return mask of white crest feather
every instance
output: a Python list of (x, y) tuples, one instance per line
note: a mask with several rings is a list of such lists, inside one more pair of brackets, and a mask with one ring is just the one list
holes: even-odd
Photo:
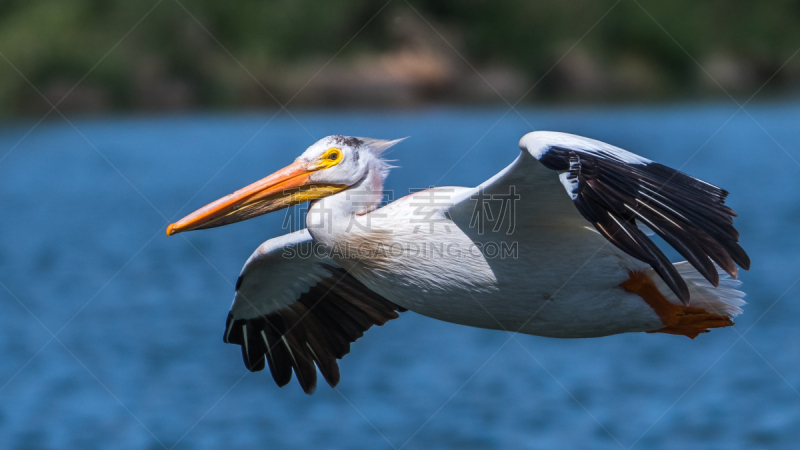
[(408, 138), (408, 137), (392, 140), (385, 140), (379, 139), (358, 137), (357, 139), (361, 140), (364, 144), (370, 148), (375, 154), (379, 156), (385, 151), (400, 142)]

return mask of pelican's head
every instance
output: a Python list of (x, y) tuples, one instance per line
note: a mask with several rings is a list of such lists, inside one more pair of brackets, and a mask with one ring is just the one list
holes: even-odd
[(380, 157), (382, 152), (401, 140), (390, 141), (334, 135), (323, 138), (312, 145), (290, 165), (256, 182), (203, 207), (168, 227), (167, 236), (182, 232), (217, 227), (241, 221), (308, 201), (333, 195), (358, 183), (372, 171), (377, 171), (380, 177), (385, 176), (388, 166)]

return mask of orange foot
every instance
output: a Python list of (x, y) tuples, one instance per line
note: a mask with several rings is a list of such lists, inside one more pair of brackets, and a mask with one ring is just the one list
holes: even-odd
[(708, 328), (719, 328), (734, 325), (733, 321), (727, 315), (712, 314), (701, 308), (674, 304), (668, 301), (659, 291), (651, 279), (641, 272), (629, 272), (630, 279), (620, 284), (623, 288), (637, 294), (647, 302), (659, 316), (665, 327), (647, 333), (663, 333), (679, 335), (683, 335), (693, 339), (701, 333), (709, 332)]

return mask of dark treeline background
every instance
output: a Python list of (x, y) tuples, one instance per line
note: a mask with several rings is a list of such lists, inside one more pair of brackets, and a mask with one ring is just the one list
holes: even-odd
[[(34, 113), (49, 108), (25, 77), (53, 103), (63, 100), (59, 108), (70, 110), (220, 108), (278, 106), (273, 98), (296, 105), (407, 105), (427, 102), (474, 103), (503, 102), (498, 93), (513, 103), (529, 90), (523, 101), (640, 101), (726, 97), (725, 90), (743, 101), (766, 81), (800, 48), (800, 0), (729, 1), (661, 0), (554, 0), (438, 0), (430, 1), (334, 0), (220, 1), (216, 0), (144, 1), (116, 0), (5, 0), (0, 3), (0, 51), (6, 61), (0, 61), (0, 114)], [(768, 85), (767, 96), (790, 96), (799, 85), (800, 57), (792, 59)]]

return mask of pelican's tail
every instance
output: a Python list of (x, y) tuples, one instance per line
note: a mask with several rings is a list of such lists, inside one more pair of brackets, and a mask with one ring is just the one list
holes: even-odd
[(683, 335), (693, 339), (702, 333), (708, 332), (711, 328), (719, 328), (734, 325), (732, 318), (741, 313), (742, 309), (744, 293), (736, 289), (741, 283), (723, 273), (722, 269), (717, 268), (720, 278), (718, 287), (714, 287), (688, 262), (674, 263), (674, 267), (686, 283), (690, 294), (689, 304), (683, 304), (673, 291), (651, 267), (641, 271), (632, 271), (628, 280), (620, 285), (624, 288), (639, 295), (656, 312), (664, 326), (647, 332)]
[[(711, 284), (688, 262), (684, 261), (672, 264), (688, 285), (690, 293), (690, 301), (688, 306), (701, 308), (713, 314), (725, 315), (731, 318), (735, 317), (743, 312), (741, 307), (746, 303), (743, 299), (745, 293), (737, 289), (743, 282), (732, 278), (717, 266), (719, 277), (719, 286), (715, 287)], [(667, 300), (678, 305), (682, 304), (678, 298), (654, 271), (647, 274)]]

